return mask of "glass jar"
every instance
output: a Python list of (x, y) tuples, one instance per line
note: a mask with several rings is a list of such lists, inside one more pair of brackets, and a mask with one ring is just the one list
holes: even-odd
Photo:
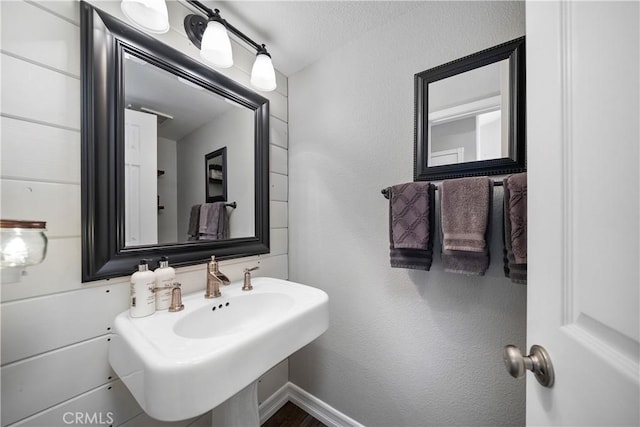
[(37, 221), (7, 220), (3, 219), (0, 222), (0, 268), (15, 267), (21, 267), (38, 264), (42, 262), (46, 254), (47, 244), (47, 238), (45, 234), (46, 228), (46, 222)]

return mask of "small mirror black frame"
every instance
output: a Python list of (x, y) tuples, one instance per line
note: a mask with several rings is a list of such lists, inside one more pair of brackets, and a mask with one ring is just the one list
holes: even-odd
[[(226, 151), (227, 147), (223, 147), (205, 155), (205, 199), (206, 203), (210, 203), (222, 201), (227, 201), (227, 172)], [(219, 187), (221, 191), (217, 192), (211, 191), (212, 186)], [(219, 162), (213, 163), (212, 160), (219, 158), (220, 158)], [(216, 171), (215, 176), (212, 176), (211, 170)]]
[[(526, 171), (526, 123), (525, 36), (513, 40), (416, 74), (414, 78), (415, 88), (415, 130), (414, 153), (414, 181), (428, 181), (473, 176), (509, 174)], [(442, 79), (446, 78), (497, 62), (509, 59), (509, 143), (509, 156), (504, 158), (434, 166), (429, 166), (428, 153), (428, 141), (429, 84)]]
[[(81, 136), (82, 282), (131, 275), (141, 259), (147, 259), (153, 267), (161, 256), (168, 256), (173, 267), (204, 263), (214, 254), (218, 260), (269, 253), (269, 101), (264, 97), (150, 36), (139, 31), (85, 2), (81, 2), (81, 53), (82, 129)], [(129, 53), (173, 74), (254, 111), (255, 137), (254, 151), (255, 185), (255, 236), (229, 239), (129, 247), (125, 245), (124, 215), (124, 97), (123, 64), (125, 53)]]

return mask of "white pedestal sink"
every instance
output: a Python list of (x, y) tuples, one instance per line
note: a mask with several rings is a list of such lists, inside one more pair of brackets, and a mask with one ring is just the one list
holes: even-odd
[(257, 396), (258, 379), (246, 387), (212, 410), (212, 427), (258, 427), (260, 426)]
[(214, 408), (213, 417), (222, 425), (250, 425), (254, 423), (237, 417), (254, 412), (257, 427), (257, 401), (255, 392), (257, 379), (269, 369), (323, 333), (328, 327), (328, 295), (321, 290), (285, 280), (266, 278), (253, 278), (253, 291), (241, 291), (242, 282), (237, 282), (222, 288), (223, 297), (206, 300), (201, 292), (183, 296), (185, 310), (175, 313), (162, 311), (143, 318), (131, 318), (127, 310), (116, 317), (109, 352), (109, 363), (148, 415), (162, 421), (178, 421), (202, 414)]

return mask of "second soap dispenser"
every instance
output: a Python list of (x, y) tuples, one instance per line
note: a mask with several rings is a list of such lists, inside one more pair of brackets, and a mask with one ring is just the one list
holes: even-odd
[(168, 309), (171, 303), (172, 288), (173, 288), (175, 280), (175, 269), (169, 266), (168, 258), (164, 256), (160, 258), (159, 267), (154, 271), (156, 283), (156, 310), (163, 310)]

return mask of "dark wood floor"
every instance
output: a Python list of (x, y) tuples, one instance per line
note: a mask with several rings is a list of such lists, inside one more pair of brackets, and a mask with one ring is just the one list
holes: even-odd
[(322, 423), (291, 402), (288, 402), (281, 408), (262, 425), (262, 427), (328, 427)]

